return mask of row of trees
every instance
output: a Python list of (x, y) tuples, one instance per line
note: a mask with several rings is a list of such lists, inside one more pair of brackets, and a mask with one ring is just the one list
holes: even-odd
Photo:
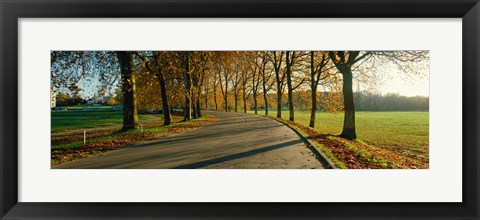
[(87, 101), (81, 97), (77, 95), (71, 96), (67, 93), (59, 92), (56, 97), (56, 106), (71, 106), (76, 105), (83, 104), (87, 103)]
[[(329, 110), (344, 109), (344, 124), (341, 136), (351, 139), (356, 138), (354, 96), (352, 87), (354, 73), (356, 78), (367, 84), (374, 82), (378, 74), (383, 74), (378, 67), (386, 64), (393, 65), (404, 74), (422, 74), (428, 67), (428, 52), (424, 51), (119, 51), (115, 52), (103, 51), (54, 51), (51, 56), (52, 66), (52, 83), (57, 87), (69, 88), (74, 93), (81, 89), (77, 85), (80, 79), (87, 80), (99, 80), (105, 91), (119, 80), (123, 99), (124, 119), (123, 130), (133, 129), (138, 127), (137, 106), (159, 105), (164, 109), (170, 109), (171, 105), (183, 107), (184, 120), (201, 117), (201, 109), (211, 109), (229, 111), (247, 110), (247, 101), (253, 98), (253, 108), (258, 114), (259, 100), (263, 98), (263, 107), (268, 115), (269, 94), (276, 94), (276, 116), (282, 118), (282, 105), (285, 91), (289, 110), (289, 120), (295, 121), (295, 91), (310, 91), (311, 120), (310, 127), (314, 126), (318, 100)], [(170, 111), (163, 111), (166, 125), (171, 123)], [(319, 88), (331, 95), (318, 97)]]
[(429, 111), (429, 98), (421, 96), (408, 97), (397, 94), (388, 94), (384, 95), (366, 92), (354, 93), (355, 106), (357, 110), (364, 111)]
[[(77, 94), (76, 94), (72, 96), (68, 93), (64, 92), (58, 92), (56, 95), (56, 106), (62, 107), (65, 106), (72, 106), (84, 104), (89, 104), (87, 100)], [(108, 97), (108, 99), (100, 101), (96, 103), (104, 104), (110, 106), (120, 105), (121, 101), (123, 101), (115, 97)]]
[[(365, 91), (360, 92), (354, 92), (354, 102), (356, 111), (429, 111), (429, 97), (419, 96), (408, 97), (397, 94), (382, 94)], [(337, 112), (343, 110), (342, 100), (342, 96), (341, 92), (328, 92), (322, 91), (316, 93), (316, 107), (317, 111)], [(294, 108), (295, 110), (302, 111), (311, 110), (312, 106), (311, 105), (312, 102), (311, 91), (307, 90), (301, 90), (293, 92)], [(258, 100), (258, 111), (264, 111), (268, 107), (268, 110), (276, 110), (277, 105), (276, 94), (271, 93), (267, 95), (269, 105), (266, 106), (263, 99)], [(289, 109), (289, 105), (287, 101), (288, 97), (284, 94), (282, 98), (282, 110)], [(251, 96), (247, 101), (247, 110), (254, 111), (254, 101)], [(229, 103), (233, 106), (233, 99), (229, 99)], [(244, 107), (240, 110), (244, 111)], [(210, 110), (213, 110), (210, 106)]]

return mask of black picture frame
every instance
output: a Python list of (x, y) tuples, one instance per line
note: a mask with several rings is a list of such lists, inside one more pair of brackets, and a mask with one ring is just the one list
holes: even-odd
[[(296, 0), (259, 0), (255, 1), (221, 0), (147, 0), (140, 1), (130, 0), (111, 1), (107, 0), (96, 1), (91, 0), (1, 0), (0, 7), (1, 20), (0, 99), (0, 211), (1, 219), (148, 219), (188, 219), (192, 218), (215, 219), (400, 219), (479, 219), (479, 152), (478, 148), (479, 124), (479, 56), (480, 6), (477, 0)], [(18, 202), (18, 155), (17, 151), (18, 139), (18, 18), (76, 18), (99, 18), (168, 17), (211, 17), (215, 18), (236, 17), (315, 17), (410, 18), (462, 18), (463, 61), (462, 65), (463, 134), (463, 171), (463, 202), (459, 203), (26, 203)]]

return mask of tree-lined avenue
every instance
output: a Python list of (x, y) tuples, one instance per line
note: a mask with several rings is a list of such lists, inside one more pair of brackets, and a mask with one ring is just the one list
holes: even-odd
[(100, 168), (121, 169), (125, 168), (148, 169), (181, 168), (186, 169), (202, 168), (249, 169), (266, 168), (270, 169), (281, 168), (323, 168), (323, 166), (299, 136), (288, 127), (277, 121), (261, 116), (240, 113), (218, 112), (208, 112), (217, 116), (218, 120), (211, 124), (193, 131), (147, 143), (124, 147), (120, 149), (96, 156), (69, 162), (52, 167), (53, 169), (62, 168), (91, 169)]

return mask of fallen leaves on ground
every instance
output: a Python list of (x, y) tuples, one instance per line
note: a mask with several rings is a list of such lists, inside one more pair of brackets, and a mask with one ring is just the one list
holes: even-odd
[[(76, 133), (78, 134), (73, 134), (58, 136), (52, 136), (51, 141), (51, 146), (59, 145), (63, 144), (70, 143), (77, 141), (83, 141), (84, 135), (83, 133)], [(93, 132), (87, 131), (87, 136), (86, 134), (87, 139), (89, 139), (111, 135), (118, 132), (119, 131), (113, 130), (105, 130), (101, 131), (97, 131)]]
[[(429, 164), (428, 158), (410, 154), (403, 154), (398, 151), (393, 150), (376, 146), (372, 146), (365, 143), (350, 140), (334, 135), (320, 134), (309, 127), (307, 127), (298, 123), (285, 120), (281, 120), (296, 127), (308, 135), (308, 138), (313, 141), (323, 145), (330, 152), (349, 169), (368, 169), (403, 168), (417, 169), (418, 168), (424, 169), (428, 168)], [(367, 156), (363, 155), (358, 152), (366, 152)]]

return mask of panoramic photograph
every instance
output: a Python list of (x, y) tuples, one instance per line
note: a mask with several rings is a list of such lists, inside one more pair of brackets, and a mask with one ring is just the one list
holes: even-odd
[(51, 51), (50, 94), (51, 122), (51, 169), (429, 169), (429, 51), (416, 50), (394, 51), (365, 51)]

